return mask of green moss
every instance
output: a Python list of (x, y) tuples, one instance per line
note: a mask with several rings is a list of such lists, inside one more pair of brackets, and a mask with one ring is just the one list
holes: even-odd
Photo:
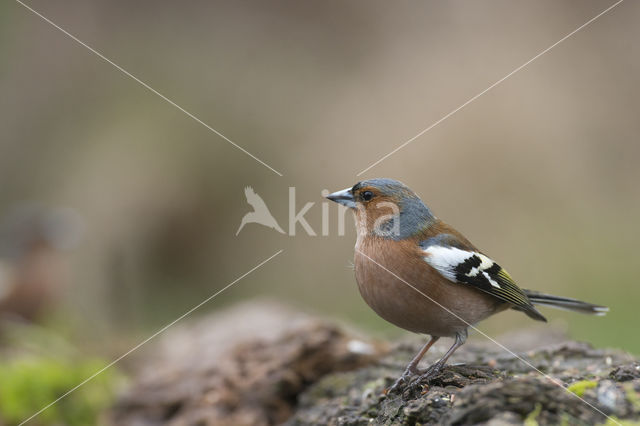
[(584, 395), (585, 391), (596, 387), (598, 383), (594, 380), (584, 380), (575, 382), (568, 386), (567, 390), (571, 392), (580, 397)]
[(537, 418), (541, 412), (543, 406), (539, 403), (537, 403), (533, 411), (525, 418), (524, 423), (525, 426), (538, 426)]
[[(29, 358), (0, 363), (0, 424), (13, 425), (23, 421), (56, 400), (101, 369), (107, 362), (92, 360), (74, 363), (44, 358)], [(44, 425), (64, 424), (70, 426), (96, 424), (99, 415), (112, 401), (118, 374), (115, 370), (111, 369), (103, 372), (39, 414), (37, 424)]]
[(618, 419), (618, 418), (614, 416), (610, 416), (604, 426), (640, 426), (640, 422), (639, 421)]
[(624, 383), (623, 387), (627, 401), (630, 403), (635, 413), (636, 412), (640, 412), (640, 397), (637, 392), (636, 392), (632, 383)]

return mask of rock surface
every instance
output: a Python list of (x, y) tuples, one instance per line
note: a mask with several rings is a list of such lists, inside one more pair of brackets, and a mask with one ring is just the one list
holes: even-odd
[(333, 325), (292, 312), (275, 304), (266, 303), (248, 303), (223, 313), (204, 318), (191, 324), (174, 329), (142, 357), (137, 368), (141, 370), (130, 389), (122, 395), (109, 416), (109, 422), (116, 425), (152, 426), (159, 425), (270, 425), (282, 423), (293, 414), (298, 395), (310, 385), (329, 373), (355, 369), (374, 362), (384, 350), (384, 345), (374, 344), (358, 338)]
[[(401, 395), (384, 395), (384, 391), (402, 371), (403, 364), (420, 345), (404, 345), (396, 347), (392, 355), (382, 359), (378, 363), (353, 372), (334, 374), (325, 377), (302, 394), (295, 414), (287, 422), (288, 426), (320, 424), (347, 425), (390, 424), (415, 425), (461, 425), (476, 424), (505, 425), (536, 424), (541, 425), (614, 423), (620, 419), (640, 420), (640, 365), (628, 355), (620, 351), (598, 350), (585, 343), (567, 341), (519, 354), (527, 363), (511, 355), (483, 343), (471, 343), (462, 348), (449, 366), (429, 382), (404, 391)], [(528, 334), (535, 341), (535, 332)], [(498, 339), (508, 347), (508, 341)]]
[[(389, 346), (357, 337), (329, 323), (289, 312), (277, 306), (243, 306), (234, 312), (205, 318), (186, 327), (176, 329), (141, 360), (145, 367), (111, 412), (111, 422), (120, 425), (271, 425), (285, 423), (290, 426), (324, 424), (337, 425), (404, 424), (462, 425), (473, 424), (501, 425), (586, 424), (617, 424), (621, 419), (640, 421), (640, 363), (623, 351), (595, 349), (585, 343), (567, 341), (562, 334), (548, 327), (533, 329), (497, 339), (513, 354), (488, 341), (470, 341), (451, 357), (451, 364), (429, 382), (406, 388), (399, 394), (385, 395), (384, 391), (402, 372), (406, 364), (425, 341), (418, 337)], [(450, 342), (436, 344), (424, 359), (423, 365), (438, 360)], [(234, 325), (249, 314), (252, 319), (250, 329), (233, 331)]]

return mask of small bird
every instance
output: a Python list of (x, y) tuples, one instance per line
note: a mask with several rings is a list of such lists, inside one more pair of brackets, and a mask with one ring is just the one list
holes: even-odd
[(45, 320), (47, 315), (57, 305), (69, 279), (66, 251), (74, 248), (81, 242), (84, 229), (84, 221), (76, 211), (68, 208), (51, 207), (30, 203), (20, 203), (10, 207), (8, 211), (0, 216), (0, 320), (7, 318), (35, 322)]
[(253, 188), (249, 186), (245, 188), (245, 196), (248, 204), (253, 207), (254, 211), (245, 214), (237, 231), (236, 236), (238, 235), (244, 226), (248, 223), (257, 223), (271, 228), (283, 234), (284, 232), (270, 212), (264, 201), (258, 194), (254, 192)]
[[(604, 315), (609, 308), (568, 298), (549, 295), (519, 288), (507, 271), (479, 250), (454, 228), (434, 216), (432, 212), (412, 190), (399, 181), (383, 178), (361, 181), (350, 188), (327, 195), (328, 199), (350, 208), (355, 212), (357, 239), (354, 258), (356, 282), (363, 299), (382, 318), (401, 328), (417, 333), (431, 335), (430, 339), (409, 364), (402, 375), (388, 391), (398, 391), (403, 384), (426, 382), (439, 372), (456, 349), (465, 343), (468, 328), (492, 315), (508, 309), (520, 311), (535, 320), (547, 321), (534, 305), (546, 306), (595, 315)], [(456, 340), (443, 357), (426, 370), (418, 370), (418, 364), (430, 347), (441, 337), (452, 337)]]

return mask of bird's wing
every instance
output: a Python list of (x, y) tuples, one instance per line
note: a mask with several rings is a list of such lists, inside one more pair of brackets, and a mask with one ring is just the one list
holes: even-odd
[(245, 189), (245, 194), (248, 204), (250, 205), (257, 211), (260, 209), (266, 209), (266, 205), (260, 196), (254, 191), (252, 187), (248, 186)]
[(246, 186), (244, 192), (245, 192), (245, 196), (249, 204), (252, 205), (255, 201), (257, 194), (256, 194), (251, 186)]
[(419, 242), (419, 244), (424, 254), (423, 259), (444, 277), (453, 282), (472, 286), (495, 297), (500, 300), (512, 304), (514, 308), (520, 310), (535, 319), (544, 320), (542, 316), (533, 306), (526, 294), (518, 286), (508, 273), (501, 266), (485, 255), (459, 242), (453, 235), (445, 234)]

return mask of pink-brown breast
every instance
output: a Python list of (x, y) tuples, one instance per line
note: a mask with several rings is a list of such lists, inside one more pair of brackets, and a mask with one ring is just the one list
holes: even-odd
[(415, 240), (405, 240), (397, 241), (368, 236), (357, 240), (355, 256), (355, 273), (360, 293), (368, 305), (381, 317), (397, 326), (413, 332), (445, 337), (451, 336), (499, 311), (506, 309), (508, 305), (487, 294), (463, 284), (450, 282), (425, 261), (423, 253)]

